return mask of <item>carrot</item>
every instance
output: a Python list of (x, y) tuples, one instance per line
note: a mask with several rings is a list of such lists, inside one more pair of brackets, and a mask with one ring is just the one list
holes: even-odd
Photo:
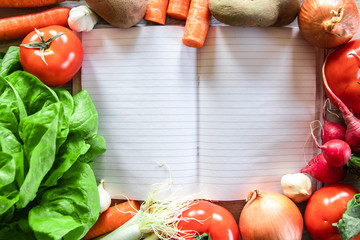
[(126, 201), (110, 207), (105, 212), (101, 213), (97, 221), (87, 233), (82, 240), (89, 240), (113, 231), (121, 226), (133, 217), (137, 212), (140, 208), (140, 203), (131, 199), (130, 201)]
[(61, 2), (65, 1), (63, 0), (0, 0), (0, 7), (3, 8), (16, 8), (35, 7), (39, 7), (52, 5)]
[(184, 45), (197, 48), (202, 47), (205, 41), (206, 37), (210, 24), (211, 14), (209, 10), (209, 0), (192, 0), (190, 5), (189, 12), (187, 17), (183, 35), (182, 41)]
[(148, 0), (146, 8), (146, 10), (144, 18), (145, 20), (153, 22), (164, 25), (166, 20), (166, 14), (168, 3), (169, 0)]
[(36, 28), (40, 28), (55, 25), (67, 26), (67, 22), (69, 15), (71, 7), (56, 7), (40, 12), (23, 15), (11, 17), (0, 19), (0, 41), (4, 41), (17, 39), (25, 36)]
[(168, 16), (178, 20), (186, 20), (188, 13), (190, 5), (190, 0), (169, 0), (167, 11)]

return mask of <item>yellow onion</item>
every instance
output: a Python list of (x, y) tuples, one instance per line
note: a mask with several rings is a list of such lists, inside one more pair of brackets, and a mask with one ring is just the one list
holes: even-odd
[(300, 9), (298, 16), (298, 23), (301, 34), (306, 40), (315, 46), (321, 48), (335, 48), (349, 41), (356, 33), (359, 27), (359, 12), (355, 0), (305, 0)]
[(250, 192), (246, 201), (247, 201), (241, 213), (239, 221), (239, 225), (241, 237), (242, 240), (290, 240), (301, 240), (303, 229), (303, 218), (298, 208), (293, 201), (292, 201), (287, 197), (279, 193), (262, 192), (256, 189)]

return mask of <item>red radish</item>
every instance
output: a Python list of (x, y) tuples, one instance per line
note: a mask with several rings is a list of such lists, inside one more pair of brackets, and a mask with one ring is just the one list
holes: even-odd
[(331, 96), (339, 107), (339, 109), (341, 112), (343, 116), (346, 126), (345, 140), (350, 146), (353, 152), (355, 152), (360, 153), (360, 120), (354, 116), (354, 115), (348, 108), (333, 92), (328, 85), (325, 74), (324, 69), (326, 63), (326, 59), (322, 70), (323, 76), (323, 80), (325, 88), (326, 88)]
[(329, 164), (324, 157), (323, 153), (320, 153), (307, 164), (307, 166), (300, 170), (300, 173), (306, 173), (318, 180), (324, 183), (329, 184), (336, 183), (344, 179), (346, 175), (347, 172), (345, 166), (341, 167), (334, 167)]
[(351, 157), (351, 149), (349, 145), (345, 141), (338, 139), (333, 139), (318, 147), (323, 150), (322, 151), (322, 152), (326, 160), (331, 166), (338, 167), (344, 166), (349, 160)]
[(344, 141), (345, 141), (345, 137), (346, 127), (342, 124), (336, 122), (328, 121), (325, 116), (325, 112), (327, 100), (324, 103), (322, 115), (324, 122), (324, 123), (322, 127), (321, 136), (322, 144), (323, 144), (330, 140), (335, 139), (340, 139)]
[(339, 123), (324, 120), (324, 123), (322, 129), (321, 135), (321, 139), (323, 144), (333, 139), (339, 139), (344, 141), (345, 140), (345, 136), (346, 128), (345, 126)]
[(348, 162), (351, 157), (351, 149), (349, 145), (349, 144), (342, 140), (338, 139), (332, 139), (328, 141), (321, 145), (320, 146), (313, 132), (312, 130), (311, 133), (317, 147), (322, 150), (323, 155), (325, 159), (331, 166), (335, 167), (339, 167), (343, 166)]

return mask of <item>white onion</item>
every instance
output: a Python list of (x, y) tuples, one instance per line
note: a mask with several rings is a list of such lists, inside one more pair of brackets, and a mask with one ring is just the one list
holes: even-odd
[(335, 48), (349, 41), (356, 33), (359, 27), (359, 13), (355, 0), (305, 0), (300, 9), (298, 16), (298, 23), (301, 34), (305, 39), (315, 46), (321, 48)]
[(278, 193), (267, 193), (256, 189), (251, 191), (248, 197), (247, 201), (241, 213), (239, 221), (240, 232), (242, 240), (290, 240), (301, 240), (303, 229), (303, 218), (298, 208), (293, 201), (292, 201), (287, 197)]

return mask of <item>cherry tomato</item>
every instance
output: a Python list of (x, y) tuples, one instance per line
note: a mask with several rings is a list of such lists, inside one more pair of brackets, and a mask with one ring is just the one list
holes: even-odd
[[(305, 225), (309, 233), (314, 240), (341, 240), (340, 235), (336, 226), (332, 226), (332, 224), (338, 222), (342, 216), (346, 209), (348, 203), (358, 191), (353, 187), (349, 185), (345, 184), (331, 184), (323, 187), (315, 192), (310, 198), (307, 204), (304, 215)], [(360, 239), (360, 235), (357, 235), (354, 239)]]
[[(196, 233), (200, 235), (204, 233), (209, 234), (212, 240), (239, 240), (239, 230), (236, 222), (232, 214), (228, 210), (221, 206), (207, 201), (198, 201), (191, 205), (190, 205), (189, 209), (185, 210), (182, 215), (184, 219), (179, 222), (178, 228), (191, 234)], [(193, 237), (189, 237), (185, 235), (183, 237), (186, 239), (194, 239)]]
[[(49, 86), (59, 86), (71, 80), (81, 67), (83, 59), (83, 48), (80, 39), (69, 29), (65, 27), (55, 25), (36, 30), (30, 33), (24, 38), (20, 47), (20, 52), (19, 54), (20, 62), (24, 70), (36, 76), (45, 84)], [(38, 45), (49, 40), (51, 37), (56, 38), (46, 45), (42, 44), (41, 48)], [(43, 59), (42, 56), (42, 46), (43, 48)]]
[[(360, 76), (359, 72), (360, 68), (360, 39), (357, 39), (346, 43), (337, 49), (329, 55), (326, 61), (324, 69), (324, 73), (329, 86), (332, 90), (354, 114), (358, 117), (360, 116)], [(329, 93), (327, 91), (327, 95), (332, 103), (337, 105), (333, 100)]]

